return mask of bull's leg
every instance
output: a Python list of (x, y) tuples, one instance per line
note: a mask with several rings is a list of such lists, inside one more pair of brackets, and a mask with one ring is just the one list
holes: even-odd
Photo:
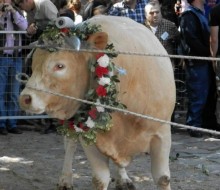
[[(153, 178), (155, 182), (160, 190), (171, 190), (170, 183), (170, 177), (169, 162), (169, 158), (171, 143), (171, 136), (170, 132), (166, 132), (167, 134), (165, 137), (164, 135), (162, 139), (158, 136), (153, 137), (150, 147), (151, 165), (151, 169)], [(163, 127), (168, 127), (166, 126), (160, 126)]]
[(93, 189), (96, 190), (107, 190), (110, 180), (109, 160), (109, 158), (104, 155), (99, 151), (95, 145), (89, 145), (91, 146), (86, 145), (85, 146), (83, 141), (81, 141), (84, 151), (91, 165), (92, 170), (92, 174), (93, 180), (92, 178), (93, 185)]
[(65, 154), (63, 168), (62, 173), (60, 177), (58, 186), (58, 190), (72, 190), (73, 188), (72, 174), (72, 170), (73, 156), (77, 146), (77, 141), (71, 140), (73, 139), (69, 139), (65, 137), (64, 138), (64, 144)]
[(136, 189), (132, 182), (132, 181), (128, 176), (125, 168), (123, 167), (118, 167), (118, 169), (116, 177), (116, 190), (134, 190)]

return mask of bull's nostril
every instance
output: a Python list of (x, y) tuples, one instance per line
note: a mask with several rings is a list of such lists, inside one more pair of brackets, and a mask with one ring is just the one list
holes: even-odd
[(24, 95), (24, 103), (26, 104), (30, 104), (31, 102), (31, 96), (29, 95)]

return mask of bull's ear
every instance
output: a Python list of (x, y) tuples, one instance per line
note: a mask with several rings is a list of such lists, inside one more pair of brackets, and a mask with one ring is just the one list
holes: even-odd
[(107, 33), (103, 32), (98, 32), (96, 33), (95, 33), (90, 36), (89, 37), (87, 41), (88, 42), (94, 45), (97, 49), (101, 49), (101, 50), (106, 48), (108, 40), (108, 36)]

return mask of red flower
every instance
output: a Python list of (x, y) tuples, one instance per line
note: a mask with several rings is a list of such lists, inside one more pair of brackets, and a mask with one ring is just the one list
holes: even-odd
[(95, 120), (97, 117), (97, 109), (96, 108), (92, 108), (89, 112), (90, 113), (88, 113), (91, 118)]
[(100, 66), (97, 66), (95, 70), (96, 75), (100, 78), (105, 74), (108, 74), (109, 70), (108, 72), (108, 69)]
[(59, 123), (62, 125), (64, 125), (64, 120), (59, 120)]
[(74, 122), (72, 121), (70, 121), (69, 124), (69, 129), (71, 130), (75, 130), (74, 126)]
[(84, 127), (82, 123), (79, 123), (79, 128), (83, 129)]
[(100, 57), (104, 56), (104, 53), (100, 53), (96, 55), (96, 59), (97, 61)]
[(100, 85), (96, 88), (96, 92), (98, 96), (106, 96), (107, 92), (105, 88), (103, 87), (105, 86)]
[(61, 28), (60, 31), (65, 34), (69, 33), (69, 29), (67, 28)]
[(82, 125), (84, 124), (80, 123), (79, 124), (79, 128), (80, 128), (84, 131), (88, 131), (90, 129), (87, 127)]

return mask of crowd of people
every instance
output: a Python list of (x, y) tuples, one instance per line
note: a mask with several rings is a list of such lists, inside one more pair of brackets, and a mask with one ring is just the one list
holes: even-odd
[[(0, 0), (0, 29), (6, 32), (5, 34), (1, 33), (1, 47), (5, 47), (22, 46), (22, 36), (29, 43), (36, 41), (45, 29), (47, 25), (53, 22), (60, 16), (66, 16), (72, 19), (76, 25), (96, 15), (102, 14), (116, 16), (127, 17), (139, 23), (144, 25), (152, 31), (170, 55), (179, 54), (191, 56), (210, 57), (219, 57), (220, 53), (219, 38), (220, 34), (219, 30), (220, 20), (220, 7), (219, 0), (89, 0), (85, 1), (77, 0)], [(179, 65), (184, 62), (185, 78), (187, 87), (188, 105), (186, 119), (186, 124), (195, 127), (220, 130), (216, 117), (217, 90), (220, 86), (216, 86), (216, 78), (220, 78), (220, 66), (214, 61), (195, 59), (192, 58), (183, 60), (171, 59), (173, 66)], [(0, 117), (5, 116), (16, 116), (19, 110), (18, 103), (18, 98), (20, 86), (15, 77), (16, 73), (22, 72), (22, 55), (20, 49), (10, 50), (7, 49), (0, 52)], [(17, 119), (9, 119), (0, 119), (0, 135), (7, 135), (8, 133), (21, 134), (22, 132), (17, 126)], [(203, 133), (193, 130), (188, 130), (191, 137), (202, 137)], [(12, 30), (27, 31), (27, 35), (6, 33)]]

